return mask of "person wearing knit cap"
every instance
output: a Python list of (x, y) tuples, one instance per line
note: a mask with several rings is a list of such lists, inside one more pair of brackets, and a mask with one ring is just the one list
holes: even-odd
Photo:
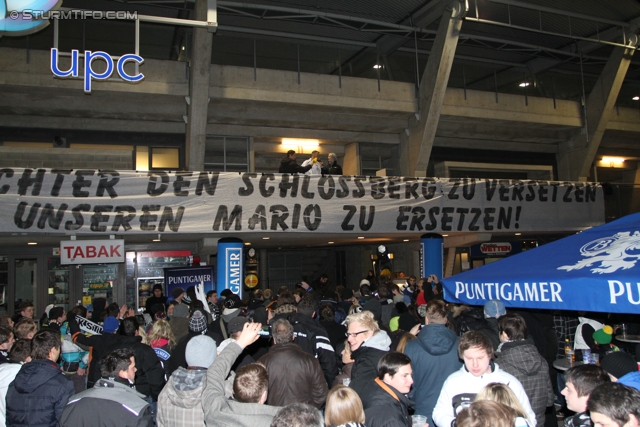
[(118, 330), (119, 326), (119, 322), (116, 318), (112, 316), (109, 316), (105, 318), (103, 326), (103, 333), (110, 333), (110, 334), (114, 333)]
[(163, 285), (159, 284), (155, 284), (153, 287), (153, 295), (145, 300), (145, 313), (151, 314), (153, 307), (159, 304), (163, 306), (163, 310), (166, 309), (167, 299), (169, 298), (163, 295)]
[(205, 335), (210, 337), (218, 344), (223, 341), (221, 336), (208, 327), (206, 315), (202, 308), (198, 308), (193, 311), (189, 320), (189, 330), (188, 334), (180, 339), (173, 350), (171, 357), (169, 360), (169, 369), (167, 375), (170, 375), (180, 367), (187, 367), (186, 356), (186, 348), (191, 339), (197, 336), (201, 336)]
[(591, 350), (600, 354), (600, 358), (603, 358), (605, 354), (611, 351), (619, 351), (618, 347), (612, 343), (613, 333), (613, 328), (608, 325), (604, 325), (603, 327), (595, 331), (592, 335), (593, 340), (595, 344), (595, 349)]
[(172, 316), (170, 322), (171, 329), (177, 342), (184, 336), (188, 335), (189, 331), (188, 325), (189, 321), (188, 317), (189, 315), (189, 307), (184, 304), (178, 304), (174, 306), (174, 307)]
[(184, 289), (180, 287), (177, 287), (172, 290), (172, 296), (173, 300), (177, 301), (182, 304), (182, 300), (185, 294), (185, 293)]
[[(220, 345), (219, 352), (221, 352), (230, 342), (235, 341), (243, 330), (245, 324), (250, 322), (248, 318), (244, 316), (237, 316), (230, 321), (227, 327), (228, 339)], [(241, 368), (256, 361), (250, 354), (250, 349), (247, 348), (238, 356), (231, 369), (236, 372)], [(249, 347), (253, 350), (253, 345)]]
[(232, 293), (232, 294), (227, 297), (223, 303), (224, 309), (221, 316), (225, 324), (227, 324), (235, 317), (240, 316), (241, 302), (240, 298), (236, 295)]
[(631, 354), (620, 351), (616, 351), (605, 355), (600, 362), (600, 366), (606, 371), (613, 382), (615, 382), (622, 377), (631, 372), (638, 372), (638, 365)]
[(204, 425), (204, 411), (201, 401), (202, 395), (206, 382), (207, 370), (214, 361), (217, 355), (217, 349), (216, 342), (210, 337), (206, 335), (198, 335), (189, 340), (185, 352), (185, 357), (188, 368), (180, 366), (171, 376), (168, 382), (159, 396), (157, 422), (158, 427), (180, 426), (187, 427), (200, 427)]

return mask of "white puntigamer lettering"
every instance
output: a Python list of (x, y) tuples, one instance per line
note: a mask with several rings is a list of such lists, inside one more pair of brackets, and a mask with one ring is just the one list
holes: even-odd
[(617, 297), (620, 297), (626, 294), (626, 296), (629, 302), (634, 305), (640, 305), (640, 282), (635, 284), (635, 295), (634, 292), (634, 288), (633, 283), (629, 282), (623, 283), (619, 281), (615, 280), (610, 280), (608, 281), (610, 292), (610, 304), (617, 304)]
[(456, 298), (461, 298), (483, 300), (498, 299), (506, 301), (526, 301), (549, 302), (563, 302), (561, 295), (562, 287), (559, 283), (555, 282), (493, 283), (472, 283), (456, 282), (456, 290), (455, 294)]

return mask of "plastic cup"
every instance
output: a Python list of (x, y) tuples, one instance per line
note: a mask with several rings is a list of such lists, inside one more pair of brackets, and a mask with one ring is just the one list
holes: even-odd
[(567, 350), (566, 353), (566, 358), (567, 362), (569, 365), (573, 365), (575, 362), (575, 351), (573, 350)]
[(584, 350), (582, 350), (583, 359), (583, 363), (586, 364), (590, 364), (591, 362), (591, 351), (586, 349)]
[(424, 426), (427, 422), (427, 417), (422, 415), (413, 415), (412, 418), (412, 427), (424, 427)]
[(599, 354), (597, 353), (592, 353), (591, 356), (591, 363), (595, 364), (599, 366), (600, 364), (599, 358)]

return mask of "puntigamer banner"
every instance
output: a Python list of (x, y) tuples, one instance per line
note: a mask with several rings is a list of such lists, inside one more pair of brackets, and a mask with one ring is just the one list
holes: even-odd
[(169, 232), (234, 234), (259, 231), (272, 232), (356, 233), (433, 232), (490, 232), (575, 230), (600, 224), (604, 221), (603, 189), (597, 184), (530, 180), (441, 179), (433, 178), (287, 175), (283, 174), (193, 172), (32, 169), (0, 169), (0, 232), (31, 232), (97, 235), (115, 233), (148, 233)]

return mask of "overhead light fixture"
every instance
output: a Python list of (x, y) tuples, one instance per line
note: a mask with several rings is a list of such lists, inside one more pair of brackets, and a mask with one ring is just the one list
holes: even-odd
[(523, 82), (518, 85), (521, 87), (527, 87), (531, 84), (528, 82)]
[(610, 167), (622, 167), (626, 159), (622, 157), (610, 157), (606, 156), (604, 157), (603, 157), (599, 165), (597, 166)]
[(380, 64), (376, 64), (372, 67), (375, 69), (379, 69), (382, 68), (382, 65)]
[(152, 240), (154, 242), (160, 242), (161, 240), (161, 235), (159, 232), (157, 238)]
[(334, 244), (334, 242), (333, 241), (329, 241), (328, 244)]
[(244, 245), (247, 246), (251, 245), (251, 242), (244, 242)]
[(31, 245), (36, 245), (39, 243), (35, 242), (29, 242), (26, 244)]
[(313, 151), (318, 149), (319, 145), (319, 139), (309, 139), (287, 138), (283, 138), (281, 143), (282, 147), (285, 151), (293, 150), (299, 153), (303, 153), (305, 152), (309, 153)]
[(442, 234), (442, 237), (448, 237), (448, 234)]
[(358, 236), (360, 237), (357, 237), (357, 239), (361, 240), (366, 238), (362, 236)]
[(270, 237), (264, 237), (261, 239), (266, 240), (270, 240)]
[(636, 101), (640, 100), (640, 96), (635, 96), (631, 99), (635, 101)]
[(409, 242), (409, 239), (404, 239), (403, 242)]
[(514, 234), (517, 236), (519, 236), (523, 234), (519, 232)]

